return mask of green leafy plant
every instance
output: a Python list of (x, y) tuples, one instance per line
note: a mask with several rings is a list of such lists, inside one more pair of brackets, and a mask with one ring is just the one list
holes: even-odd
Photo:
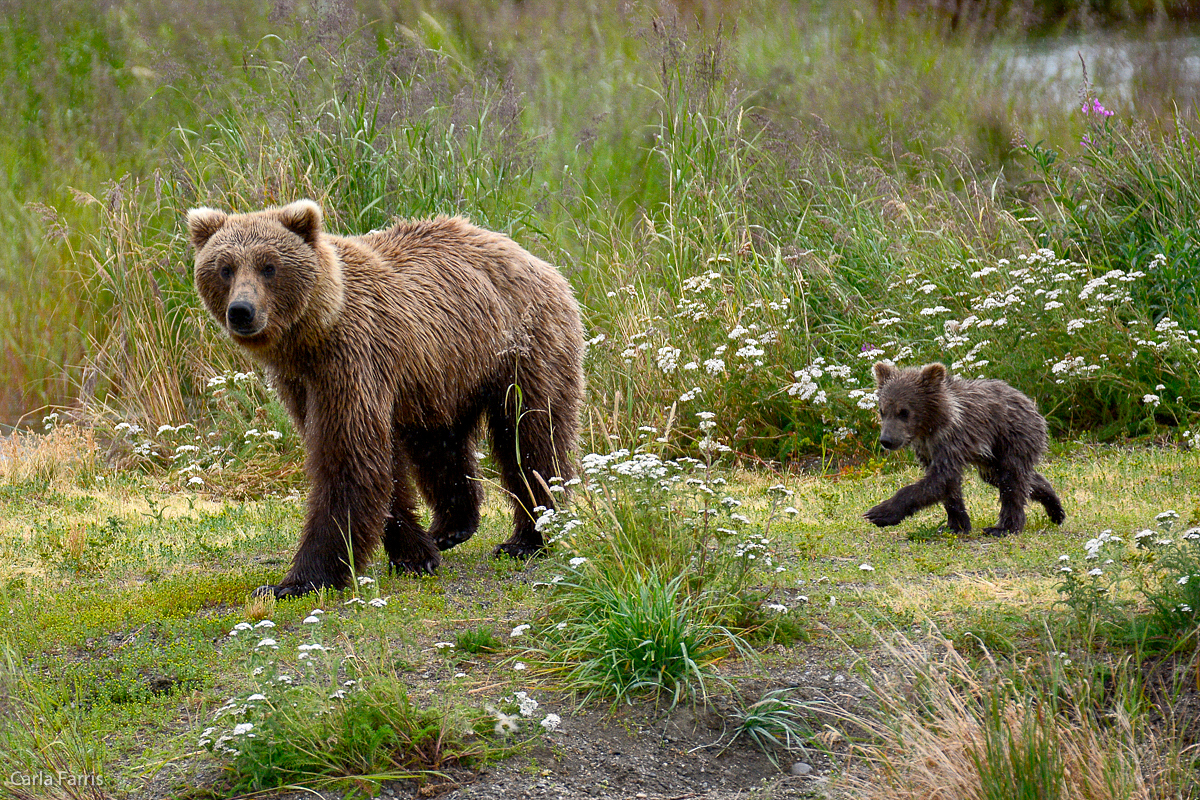
[(735, 712), (735, 718), (738, 723), (731, 735), (730, 744), (739, 737), (747, 738), (766, 754), (771, 761), (778, 766), (778, 751), (790, 752), (797, 750), (806, 754), (805, 744), (811, 741), (813, 734), (807, 719), (810, 703), (790, 699), (791, 689), (780, 689), (769, 692), (753, 703)]
[(1200, 528), (1195, 527), (1173, 533), (1180, 516), (1172, 509), (1156, 516), (1156, 529), (1145, 528), (1122, 538), (1107, 529), (1085, 543), (1083, 559), (1064, 554), (1059, 560), (1057, 589), (1077, 623), (1089, 634), (1121, 644), (1137, 646), (1139, 651), (1154, 653), (1187, 651), (1195, 646), (1200, 610)]
[(498, 652), (503, 645), (490, 627), (480, 627), (456, 632), (454, 644), (456, 652), (473, 654)]

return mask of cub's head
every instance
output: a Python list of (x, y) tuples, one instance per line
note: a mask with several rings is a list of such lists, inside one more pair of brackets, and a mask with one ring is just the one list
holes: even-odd
[(900, 369), (887, 362), (876, 362), (873, 367), (878, 393), (881, 425), (880, 444), (888, 450), (897, 450), (916, 440), (930, 438), (952, 423), (957, 414), (953, 399), (948, 390), (951, 377), (944, 365), (934, 362), (923, 367)]
[(211, 208), (195, 208), (187, 213), (188, 232), (195, 252), (195, 285), (207, 309), (238, 343), (252, 350), (271, 346), (308, 314), (328, 315), (331, 309), (340, 308), (342, 287), (339, 264), (328, 246), (321, 242), (322, 216), (320, 208), (310, 200), (301, 200), (285, 206), (247, 214), (230, 215)]

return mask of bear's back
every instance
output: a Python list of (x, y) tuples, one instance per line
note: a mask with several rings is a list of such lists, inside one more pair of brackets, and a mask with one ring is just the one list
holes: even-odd
[(374, 232), (358, 238), (361, 243), (377, 253), (388, 266), (409, 276), (425, 271), (438, 280), (460, 280), (472, 285), (481, 279), (492, 285), (501, 297), (514, 299), (520, 305), (525, 301), (544, 300), (547, 289), (561, 297), (571, 296), (570, 286), (556, 269), (528, 252), (506, 235), (481, 228), (460, 217), (439, 216), (428, 220), (400, 220), (390, 228)]

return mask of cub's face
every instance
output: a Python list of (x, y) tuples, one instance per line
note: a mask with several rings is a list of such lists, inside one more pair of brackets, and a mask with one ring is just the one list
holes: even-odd
[(877, 386), (881, 427), (880, 444), (887, 450), (898, 450), (911, 443), (914, 439), (926, 437), (941, 424), (945, 409), (945, 389), (948, 373), (942, 364), (934, 363), (919, 369), (899, 369), (885, 362), (877, 362), (873, 368)]
[(319, 263), (313, 245), (320, 230), (320, 210), (310, 201), (301, 201), (282, 208), (248, 214), (231, 215), (209, 208), (193, 209), (188, 215), (189, 232), (195, 252), (194, 276), (197, 290), (207, 309), (239, 344), (252, 350), (267, 347), (278, 341), (304, 313), (318, 273)]
[(919, 410), (912, 401), (910, 392), (895, 391), (901, 387), (892, 386), (881, 388), (879, 392), (879, 411), (881, 426), (880, 445), (889, 450), (897, 450), (908, 444), (912, 439)]

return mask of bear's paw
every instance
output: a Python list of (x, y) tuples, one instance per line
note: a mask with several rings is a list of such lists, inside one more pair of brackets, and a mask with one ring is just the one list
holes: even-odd
[(418, 560), (396, 559), (389, 560), (389, 573), (394, 572), (401, 575), (421, 576), (423, 575), (432, 576), (436, 574), (437, 569), (440, 564), (440, 559), (436, 556)]
[(471, 538), (475, 532), (474, 530), (451, 530), (433, 536), (434, 542), (439, 551), (445, 551), (453, 548), (465, 542)]
[(864, 515), (867, 520), (879, 527), (887, 527), (897, 525), (905, 519), (905, 515), (902, 509), (897, 508), (889, 502), (885, 501), (868, 510)]
[(493, 551), (493, 557), (502, 557), (507, 556), (519, 560), (525, 560), (542, 552), (544, 547), (510, 539), (496, 546)]

